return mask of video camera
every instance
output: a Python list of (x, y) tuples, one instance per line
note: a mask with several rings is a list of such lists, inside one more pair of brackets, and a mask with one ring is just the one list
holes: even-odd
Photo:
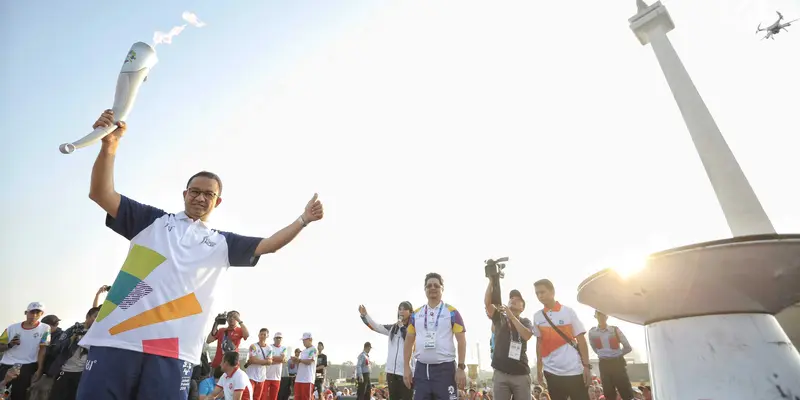
[(501, 288), (500, 290), (499, 280), (504, 277), (505, 262), (509, 261), (509, 257), (503, 257), (496, 260), (489, 259), (485, 261), (485, 271), (486, 277), (490, 278), (492, 289), (492, 293), (491, 300), (493, 305), (502, 305), (501, 294)]
[(216, 325), (221, 325), (226, 323), (227, 321), (227, 317), (228, 313), (229, 312), (225, 311), (216, 316), (214, 321)]
[(505, 262), (509, 261), (509, 257), (503, 257), (496, 260), (489, 259), (485, 261), (485, 271), (486, 277), (491, 278), (504, 278), (504, 270), (506, 266)]
[(81, 337), (85, 335), (88, 331), (84, 324), (80, 322), (76, 322), (73, 326), (73, 335), (76, 336)]

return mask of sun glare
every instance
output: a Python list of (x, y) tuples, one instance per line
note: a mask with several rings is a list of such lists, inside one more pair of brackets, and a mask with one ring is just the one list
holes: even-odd
[(621, 258), (616, 262), (612, 264), (611, 268), (624, 279), (627, 279), (635, 275), (646, 268), (648, 259), (650, 253), (642, 253), (640, 254), (632, 254), (625, 257)]

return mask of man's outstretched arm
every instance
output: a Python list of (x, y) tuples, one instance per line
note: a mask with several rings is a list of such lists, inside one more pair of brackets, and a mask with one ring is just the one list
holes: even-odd
[[(102, 139), (102, 146), (92, 170), (89, 197), (92, 200), (107, 212), (112, 217), (116, 219), (121, 199), (121, 195), (115, 191), (113, 178), (115, 157), (120, 138), (126, 129), (125, 123), (120, 121), (116, 130)], [(94, 123), (93, 128), (104, 127), (111, 126), (114, 122), (114, 116), (112, 110), (106, 110), (101, 115), (99, 119)]]
[(299, 233), (302, 229), (310, 223), (319, 220), (323, 217), (323, 209), (322, 204), (318, 199), (318, 195), (315, 193), (311, 200), (307, 204), (303, 213), (298, 219), (284, 228), (267, 238), (262, 239), (257, 246), (255, 252), (255, 256), (260, 256), (264, 254), (273, 253), (277, 251), (292, 241)]

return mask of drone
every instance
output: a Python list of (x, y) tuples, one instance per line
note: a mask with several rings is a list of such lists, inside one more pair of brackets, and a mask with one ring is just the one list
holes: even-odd
[(763, 29), (759, 23), (756, 33), (757, 34), (762, 31), (766, 31), (768, 33), (762, 39), (774, 39), (774, 35), (778, 34), (782, 30), (787, 31), (786, 27), (790, 26), (794, 22), (800, 20), (800, 19), (797, 19), (783, 23), (780, 22), (785, 18), (780, 12), (776, 11), (778, 15), (778, 20), (771, 25)]

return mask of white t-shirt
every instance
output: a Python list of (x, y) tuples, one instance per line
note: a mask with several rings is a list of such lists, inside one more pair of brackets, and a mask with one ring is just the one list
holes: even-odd
[[(262, 382), (266, 379), (268, 366), (264, 365), (256, 365), (250, 364), (246, 370), (246, 373), (250, 380), (257, 382)], [(262, 347), (256, 342), (249, 347), (249, 357), (261, 360), (266, 360), (272, 356), (270, 344)]]
[(573, 309), (557, 302), (553, 308), (536, 311), (533, 317), (533, 333), (541, 342), (541, 351), (543, 366), (543, 370), (558, 376), (568, 376), (579, 375), (583, 373), (583, 364), (578, 351), (565, 341), (547, 321), (544, 317), (543, 312), (547, 312), (550, 319), (567, 337), (572, 339), (586, 332), (585, 328)]
[(50, 326), (38, 321), (36, 326), (30, 329), (26, 329), (22, 327), (22, 323), (17, 323), (9, 326), (0, 336), (0, 343), (4, 344), (8, 344), (15, 336), (19, 335), (20, 343), (4, 353), (0, 364), (7, 365), (37, 363), (39, 348), (48, 346), (50, 342)]
[(247, 375), (240, 369), (236, 368), (229, 378), (226, 372), (217, 383), (217, 386), (222, 388), (223, 390), (225, 400), (232, 400), (235, 392), (243, 392), (241, 400), (253, 400), (252, 395), (253, 389)]
[(106, 346), (174, 358), (198, 364), (208, 328), (213, 317), (211, 312), (217, 284), (229, 266), (254, 266), (258, 260), (254, 252), (261, 239), (211, 229), (206, 222), (190, 220), (184, 212), (170, 214), (122, 196), (116, 219), (106, 216), (106, 225), (130, 241), (129, 253), (100, 310), (96, 321), (80, 343), (82, 347)]
[[(274, 363), (271, 365), (266, 367), (266, 380), (271, 381), (280, 381), (282, 376), (283, 363)], [(273, 343), (270, 347), (272, 352), (272, 356), (275, 357), (283, 355), (285, 363), (288, 358), (287, 356), (288, 352), (288, 348), (285, 346), (275, 346)]]
[(317, 348), (313, 346), (301, 351), (299, 359), (302, 360), (313, 360), (315, 361), (307, 365), (302, 363), (299, 363), (295, 382), (300, 383), (315, 383), (315, 376), (317, 353)]
[[(415, 335), (415, 351), (412, 357), (423, 364), (438, 364), (448, 362), (454, 362), (456, 358), (455, 334), (466, 332), (463, 319), (459, 311), (454, 307), (441, 301), (435, 308), (430, 308), (426, 305), (418, 309), (411, 315), (411, 319), (406, 332)], [(429, 346), (428, 331), (433, 335), (434, 347)]]

